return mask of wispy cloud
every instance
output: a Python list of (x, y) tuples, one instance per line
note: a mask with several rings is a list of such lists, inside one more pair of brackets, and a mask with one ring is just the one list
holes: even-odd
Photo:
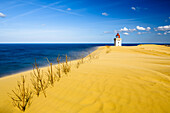
[[(148, 32), (137, 32), (138, 35), (145, 34), (148, 33)], [(149, 32), (149, 33), (151, 33)]]
[(138, 26), (136, 26), (136, 29), (139, 30), (146, 31), (150, 31), (152, 29), (150, 27), (146, 27), (146, 28)]
[(103, 12), (102, 15), (104, 16), (108, 16), (109, 14), (105, 12)]
[(25, 5), (26, 4), (18, 4), (14, 5), (10, 6), (12, 7), (7, 7), (0, 10), (2, 11), (12, 9), (17, 7)]
[(166, 31), (165, 30), (164, 35), (169, 34), (170, 34), (170, 31)]
[(166, 31), (170, 30), (170, 25), (165, 25), (167, 26), (159, 26), (156, 28), (153, 29), (156, 31)]
[(147, 31), (150, 31), (152, 29), (150, 27), (144, 28), (145, 27), (136, 26), (136, 30), (135, 28), (129, 29), (126, 27), (122, 28), (119, 30), (114, 30), (115, 34), (117, 32), (123, 32), (124, 35), (129, 35), (129, 32), (133, 32), (139, 30), (146, 31), (148, 32), (139, 32), (137, 33), (138, 35), (147, 33), (151, 33)]
[(131, 7), (132, 10), (136, 10), (136, 8), (135, 7)]
[(2, 21), (2, 23), (6, 22), (10, 20), (16, 19), (16, 18), (28, 15), (40, 10), (47, 8), (51, 6), (59, 3), (60, 2), (56, 2), (49, 4), (50, 5), (43, 6), (40, 8), (34, 9), (30, 11), (24, 13), (13, 17), (6, 20)]
[(147, 26), (146, 31), (150, 31), (151, 29), (152, 28), (148, 27)]
[[(78, 16), (83, 16), (79, 14), (74, 12), (69, 12), (73, 9), (69, 8), (67, 8), (67, 11), (59, 8), (56, 8), (49, 6), (47, 7), (46, 8), (58, 11), (59, 12), (61, 12), (73, 15)], [(26, 3), (37, 6), (44, 7), (45, 7), (44, 5), (36, 4), (32, 2), (24, 2)], [(62, 2), (57, 2), (58, 4)], [(56, 4), (55, 3), (55, 5), (56, 5)]]
[(135, 11), (144, 10), (148, 10), (148, 8), (138, 7), (133, 7), (135, 6), (131, 7), (131, 9)]
[[(43, 9), (47, 8), (61, 12), (74, 15), (79, 16), (83, 16), (73, 12), (71, 12), (56, 8), (50, 7), (52, 6), (61, 3), (59, 2), (55, 2), (48, 5), (41, 5), (30, 2), (24, 2), (30, 4), (37, 6), (40, 6), (40, 8), (34, 9), (32, 10), (21, 14), (13, 17), (5, 20), (1, 22), (4, 23), (10, 20), (16, 19), (16, 18), (25, 16), (33, 13)], [(0, 17), (3, 17), (3, 15), (0, 15)]]
[(136, 34), (140, 35), (143, 33), (139, 32)]
[(68, 12), (69, 11), (73, 10), (71, 8), (67, 8)]
[(73, 12), (66, 11), (62, 9), (50, 7), (47, 8), (51, 9), (61, 12), (73, 15), (78, 16), (84, 16)]
[(122, 33), (125, 35), (129, 35), (129, 33), (125, 32), (126, 33)]
[(0, 12), (0, 17), (6, 17), (6, 15)]
[(161, 33), (157, 33), (157, 35), (163, 35)]
[(135, 27), (134, 29), (129, 29), (130, 32), (136, 31)]
[(120, 31), (128, 31), (128, 28), (124, 27), (122, 30), (122, 27)]
[(104, 31), (104, 34), (110, 34), (114, 32), (108, 31)]
[(126, 28), (128, 27), (123, 27), (125, 28), (121, 28), (120, 30), (115, 30), (115, 32), (132, 32), (137, 31), (135, 28), (131, 29)]
[(135, 27), (139, 30), (146, 30), (146, 28), (138, 26)]

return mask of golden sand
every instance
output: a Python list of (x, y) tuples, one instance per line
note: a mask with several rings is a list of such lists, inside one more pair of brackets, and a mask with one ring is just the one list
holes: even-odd
[[(92, 59), (91, 61), (81, 64), (79, 68), (73, 67), (70, 73), (66, 76), (64, 75), (60, 81), (55, 83), (55, 86), (47, 89), (47, 99), (41, 93), (40, 97), (34, 96), (33, 101), (30, 107), (26, 109), (25, 113), (170, 113), (170, 47), (163, 46), (159, 45), (139, 45), (141, 46), (123, 47), (100, 47), (95, 51), (91, 54), (96, 54), (100, 58)], [(16, 87), (18, 79), (20, 81), (20, 75), (26, 75), (27, 81), (31, 85), (29, 78), (31, 71), (27, 71), (21, 73), (1, 78), (0, 79), (0, 113), (21, 113), (17, 107), (13, 107), (12, 102), (7, 93)], [(46, 70), (46, 67), (42, 69)], [(76, 62), (74, 60), (73, 64)]]

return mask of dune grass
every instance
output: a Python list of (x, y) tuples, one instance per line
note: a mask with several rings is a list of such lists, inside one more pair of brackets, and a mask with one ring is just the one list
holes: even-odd
[[(27, 87), (25, 87), (25, 81), (26, 81), (24, 76), (22, 76), (22, 82), (19, 82), (17, 83), (18, 87), (16, 90), (12, 90), (13, 94), (10, 94), (10, 98), (11, 98), (14, 105), (15, 106), (17, 106), (20, 110), (24, 112), (28, 106), (30, 106), (34, 94), (37, 95), (38, 98), (40, 94), (43, 93), (46, 98), (47, 96), (46, 91), (49, 86), (50, 85), (54, 87), (54, 84), (56, 80), (58, 81), (61, 79), (62, 75), (62, 73), (66, 75), (71, 71), (71, 60), (69, 63), (68, 60), (69, 59), (67, 55), (65, 57), (65, 63), (64, 61), (61, 65), (60, 63), (61, 57), (60, 58), (58, 54), (57, 61), (58, 65), (53, 68), (53, 64), (47, 59), (49, 66), (47, 72), (42, 72), (44, 71), (40, 69), (38, 63), (37, 65), (36, 58), (33, 66), (33, 72), (29, 75), (31, 75), (31, 78), (32, 90)], [(78, 69), (79, 65), (85, 63), (87, 60), (84, 59), (84, 55), (81, 55), (80, 60), (77, 61), (77, 67)], [(88, 61), (96, 57), (89, 54), (88, 57)], [(45, 75), (47, 76), (44, 76)]]
[(34, 91), (37, 96), (39, 96), (42, 91), (44, 95), (46, 98), (46, 94), (45, 90), (47, 89), (48, 85), (48, 83), (44, 76), (43, 71), (41, 71), (35, 59), (35, 63), (33, 65), (33, 73), (31, 75), (31, 82), (33, 86)]
[(57, 71), (57, 74), (59, 78), (58, 81), (60, 80), (61, 76), (61, 67), (60, 62), (61, 58), (58, 54), (57, 61), (58, 65), (55, 67)]
[(22, 111), (24, 112), (26, 109), (26, 108), (30, 106), (32, 98), (33, 98), (33, 92), (28, 88), (30, 87), (26, 87), (25, 81), (25, 77), (23, 76), (21, 76), (21, 82), (18, 81), (17, 86), (18, 87), (14, 90), (11, 91), (14, 93), (9, 95), (12, 100), (14, 107), (16, 107)]
[(66, 74), (67, 76), (68, 72), (70, 72), (71, 68), (71, 63), (72, 62), (68, 63), (68, 56), (66, 55), (65, 59), (65, 63), (62, 63), (62, 72)]

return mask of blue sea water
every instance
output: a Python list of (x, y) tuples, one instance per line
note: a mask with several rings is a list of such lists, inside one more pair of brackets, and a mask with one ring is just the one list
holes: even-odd
[[(68, 60), (73, 60), (78, 59), (82, 56), (81, 55), (87, 56), (89, 52), (92, 52), (97, 49), (98, 46), (113, 45), (111, 44), (0, 44), (0, 77), (16, 73), (23, 71), (29, 70), (33, 68), (32, 65), (36, 58), (36, 60), (40, 67), (49, 65), (46, 59), (47, 57), (51, 63), (57, 63), (56, 60), (56, 59), (59, 54), (61, 58), (61, 62), (63, 62), (65, 59), (65, 55), (69, 55), (67, 56), (71, 59)], [(137, 44), (122, 44), (125, 46), (135, 46), (139, 44)]]

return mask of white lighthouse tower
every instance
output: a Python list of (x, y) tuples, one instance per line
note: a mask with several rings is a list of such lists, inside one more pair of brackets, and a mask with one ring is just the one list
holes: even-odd
[(115, 39), (114, 37), (114, 45), (117, 46), (122, 46), (122, 38), (121, 40), (120, 36), (118, 32)]

